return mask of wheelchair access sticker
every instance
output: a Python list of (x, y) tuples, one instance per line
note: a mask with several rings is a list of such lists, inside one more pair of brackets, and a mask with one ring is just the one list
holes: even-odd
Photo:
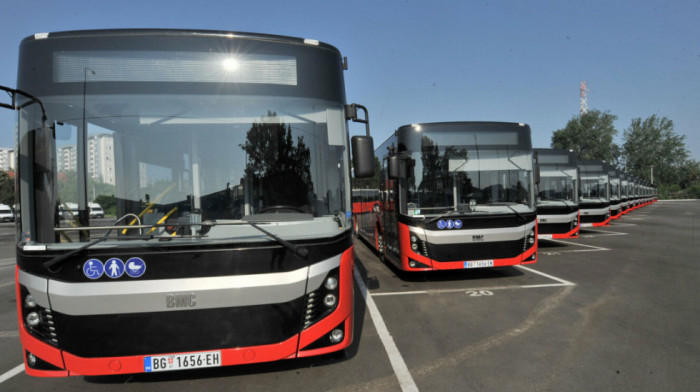
[(84, 263), (83, 268), (83, 272), (86, 277), (93, 280), (101, 277), (104, 272), (104, 267), (101, 261), (97, 259), (90, 259)]

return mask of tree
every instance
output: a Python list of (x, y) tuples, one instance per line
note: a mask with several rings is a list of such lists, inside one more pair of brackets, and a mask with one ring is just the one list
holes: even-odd
[(280, 205), (303, 206), (308, 204), (308, 194), (313, 193), (314, 189), (310, 171), (311, 157), (309, 149), (304, 142), (304, 136), (298, 136), (295, 144), (293, 140), (291, 126), (280, 122), (275, 124), (276, 113), (268, 112), (267, 119), (263, 118), (260, 123), (254, 122), (247, 134), (245, 143), (239, 146), (246, 151), (248, 161), (245, 169), (246, 177), (254, 181), (254, 189), (259, 189), (261, 198), (264, 202), (266, 207)]
[(15, 194), (15, 183), (13, 178), (11, 178), (7, 172), (0, 170), (0, 203), (12, 206), (14, 204)]
[(613, 138), (618, 132), (614, 127), (613, 123), (618, 117), (607, 112), (602, 112), (598, 110), (592, 110), (587, 113), (577, 116), (571, 118), (564, 129), (560, 129), (552, 133), (551, 148), (572, 150), (577, 152), (579, 160), (601, 160), (616, 166), (619, 164), (620, 147), (613, 142)]
[(105, 215), (112, 216), (116, 216), (116, 198), (112, 195), (108, 196), (103, 194), (95, 198), (94, 202), (100, 205), (104, 211)]
[[(653, 165), (654, 177), (654, 183), (659, 185), (659, 192), (665, 197), (671, 192), (679, 192), (686, 189), (697, 189), (700, 178), (698, 162), (691, 160), (685, 145), (685, 136), (675, 134), (673, 121), (665, 117), (659, 118), (655, 114), (644, 120), (637, 118), (633, 119), (629, 128), (624, 131), (624, 141), (622, 149), (625, 171), (640, 178), (651, 181), (651, 169)], [(690, 196), (688, 197), (696, 197), (700, 195)]]

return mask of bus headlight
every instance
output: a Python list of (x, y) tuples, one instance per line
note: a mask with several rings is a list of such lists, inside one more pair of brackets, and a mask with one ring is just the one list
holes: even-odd
[(333, 330), (329, 336), (329, 338), (332, 344), (336, 344), (342, 341), (344, 337), (344, 332), (340, 329), (338, 328)]
[(29, 308), (34, 308), (38, 305), (37, 304), (34, 298), (31, 294), (30, 294), (25, 297), (25, 305)]
[(338, 286), (338, 281), (335, 277), (331, 276), (329, 276), (326, 280), (324, 284), (324, 287), (328, 290), (335, 290)]
[(27, 315), (26, 320), (27, 325), (31, 327), (35, 327), (38, 326), (41, 320), (39, 314), (36, 312), (32, 312)]
[(28, 353), (27, 356), (27, 361), (30, 366), (33, 367), (36, 365), (37, 361), (37, 359), (35, 355), (31, 353)]
[(337, 302), (337, 297), (333, 294), (327, 294), (324, 298), (324, 305), (330, 308), (331, 307), (335, 306)]

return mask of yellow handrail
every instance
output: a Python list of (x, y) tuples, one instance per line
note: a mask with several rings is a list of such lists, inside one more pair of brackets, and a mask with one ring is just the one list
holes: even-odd
[[(149, 203), (143, 211), (138, 215), (138, 219), (134, 219), (127, 225), (131, 226), (137, 223), (139, 219), (143, 217), (147, 212), (152, 210), (153, 206), (159, 202), (165, 195), (175, 187), (176, 183), (173, 183), (159, 195), (155, 198), (153, 202)], [(124, 229), (121, 234), (126, 234), (128, 229)]]

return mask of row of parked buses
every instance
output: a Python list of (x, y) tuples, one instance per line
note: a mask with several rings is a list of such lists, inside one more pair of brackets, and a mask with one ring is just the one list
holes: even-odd
[[(220, 31), (164, 30), (101, 30), (34, 34), (21, 41), (16, 89), (0, 86), (12, 99), (0, 106), (16, 111), (16, 193), (22, 213), (16, 220), (16, 289), (19, 335), (27, 375), (47, 377), (159, 372), (291, 359), (344, 351), (353, 341), (353, 227), (390, 261), (406, 270), (472, 268), (534, 263), (537, 257), (539, 177), (528, 125), (508, 123), (441, 123), (403, 126), (375, 151), (365, 107), (346, 103), (344, 77), (348, 62), (335, 47), (312, 39)], [(115, 214), (96, 220), (88, 200), (90, 178), (99, 173), (114, 185)], [(352, 204), (351, 178), (373, 177), (377, 158), (381, 166), (379, 181), (368, 190), (355, 190), (359, 202)], [(575, 216), (577, 171), (566, 168), (572, 200), (562, 204), (567, 216)], [(641, 188), (625, 177), (627, 207), (641, 204)], [(602, 199), (604, 211), (609, 210), (608, 182), (596, 194), (586, 188), (586, 198)], [(350, 137), (349, 121), (365, 124), (364, 134)], [(90, 154), (99, 141), (101, 160)], [(567, 233), (578, 232), (567, 224)]]
[(657, 189), (646, 181), (630, 175), (602, 161), (594, 160), (577, 160), (575, 152), (566, 150), (546, 149), (535, 149), (540, 172), (537, 209), (538, 218), (538, 239), (578, 238), (580, 227), (608, 226), (611, 220), (615, 220), (635, 209), (657, 201)]
[(630, 211), (656, 200), (656, 188), (600, 161), (578, 161), (574, 151), (550, 149), (532, 149), (530, 129), (526, 124), (488, 122), (454, 122), (448, 123), (413, 124), (398, 128), (374, 153), (379, 166), (379, 174), (372, 182), (362, 181), (362, 189), (353, 189), (353, 209), (356, 234), (368, 242), (382, 258), (404, 271), (420, 271), (492, 267), (534, 263), (537, 259), (537, 239), (577, 238), (581, 227), (602, 226)]

